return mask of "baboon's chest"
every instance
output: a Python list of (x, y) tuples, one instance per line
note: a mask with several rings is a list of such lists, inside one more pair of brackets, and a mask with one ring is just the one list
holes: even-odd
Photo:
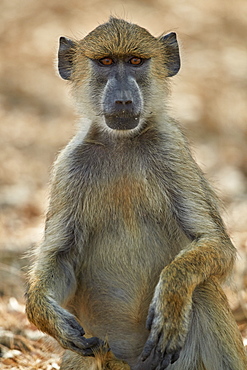
[(160, 213), (164, 212), (166, 207), (164, 195), (158, 183), (152, 176), (141, 173), (132, 173), (114, 174), (114, 169), (112, 169), (113, 176), (102, 169), (102, 173), (93, 175), (95, 178), (92, 182), (87, 185), (83, 198), (83, 210), (84, 214), (89, 216), (92, 215), (95, 223), (98, 220), (112, 218), (110, 219), (120, 218), (127, 224), (133, 223), (136, 218), (151, 215), (156, 215), (157, 218)]
[(141, 178), (140, 176), (126, 175), (121, 175), (106, 181), (101, 181), (99, 185), (90, 186), (86, 191), (83, 201), (83, 213), (85, 217), (95, 225), (97, 224), (114, 223), (118, 224), (121, 223), (130, 228), (136, 228), (150, 219), (155, 220), (158, 222), (164, 221), (165, 214), (167, 213), (167, 206), (165, 198), (158, 186), (153, 184), (153, 179)]

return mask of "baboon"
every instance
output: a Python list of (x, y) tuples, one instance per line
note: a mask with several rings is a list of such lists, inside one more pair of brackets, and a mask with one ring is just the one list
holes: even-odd
[(216, 196), (192, 157), (188, 144), (177, 122), (168, 116), (167, 107), (169, 93), (168, 80), (180, 70), (179, 49), (175, 32), (156, 38), (144, 28), (121, 19), (111, 17), (107, 23), (100, 25), (79, 42), (61, 36), (58, 57), (58, 68), (61, 77), (71, 83), (73, 95), (82, 118), (78, 132), (59, 155), (54, 166), (49, 209), (47, 215), (44, 239), (35, 253), (35, 260), (30, 272), (26, 296), (26, 310), (28, 318), (41, 330), (55, 338), (65, 350), (61, 370), (127, 369), (140, 370), (246, 370), (247, 360), (240, 334), (220, 285), (232, 270), (236, 252), (227, 234), (219, 213)]

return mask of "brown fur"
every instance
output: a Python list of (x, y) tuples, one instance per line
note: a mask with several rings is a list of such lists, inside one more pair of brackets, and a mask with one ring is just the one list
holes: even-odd
[(63, 357), (63, 361), (62, 365), (61, 370), (71, 369), (76, 370), (131, 370), (127, 363), (116, 358), (111, 351), (102, 351), (98, 351), (95, 355), (95, 357), (83, 357), (75, 353), (71, 353), (70, 351), (66, 351)]
[[(109, 22), (98, 27), (79, 42), (63, 40), (59, 53), (60, 75), (70, 80), (79, 110), (83, 117), (80, 130), (58, 157), (54, 169), (49, 210), (47, 216), (44, 240), (37, 250), (34, 264), (31, 270), (27, 292), (27, 316), (38, 328), (54, 337), (66, 349), (61, 370), (148, 370), (152, 369), (191, 370), (246, 370), (247, 362), (241, 337), (220, 285), (232, 270), (236, 252), (226, 232), (218, 210), (217, 199), (191, 155), (187, 143), (177, 123), (168, 116), (166, 108), (167, 92), (167, 76), (175, 75), (178, 48), (174, 38), (155, 38), (142, 28), (122, 20), (111, 18)], [(100, 88), (90, 58), (114, 57), (122, 63), (123, 58), (130, 55), (150, 59), (144, 83), (139, 82), (144, 103), (139, 124), (132, 130), (112, 130), (106, 127), (103, 115), (97, 103)], [(111, 351), (103, 343), (107, 338)], [(93, 336), (102, 339), (89, 339)], [(85, 330), (88, 340), (83, 336)]]

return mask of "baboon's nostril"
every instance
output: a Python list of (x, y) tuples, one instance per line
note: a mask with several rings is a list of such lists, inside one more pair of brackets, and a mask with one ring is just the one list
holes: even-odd
[(121, 104), (125, 105), (132, 104), (132, 101), (130, 100), (116, 100), (115, 103), (117, 104)]

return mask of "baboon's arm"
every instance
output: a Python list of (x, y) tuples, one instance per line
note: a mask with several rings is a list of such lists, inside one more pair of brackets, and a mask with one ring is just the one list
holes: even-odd
[[(189, 326), (193, 292), (196, 286), (213, 276), (221, 280), (231, 271), (235, 258), (235, 249), (226, 233), (222, 220), (218, 212), (216, 199), (207, 183), (202, 176), (194, 161), (187, 150), (183, 147), (180, 159), (185, 157), (185, 161), (172, 161), (172, 152), (169, 152), (170, 162), (164, 172), (166, 177), (164, 181), (171, 203), (172, 212), (178, 223), (191, 242), (177, 256), (170, 264), (165, 267), (161, 273), (149, 310), (147, 324), (150, 334), (142, 354), (142, 361), (152, 355), (155, 369), (163, 357), (162, 369), (166, 368), (170, 363), (175, 362), (184, 343)], [(173, 181), (167, 181), (168, 176)], [(171, 184), (168, 189), (166, 184)]]
[(74, 222), (69, 208), (68, 209), (69, 202), (66, 196), (63, 192), (58, 192), (55, 184), (53, 188), (49, 211), (47, 216), (45, 236), (44, 240), (38, 250), (35, 263), (31, 270), (29, 283), (26, 295), (27, 299), (26, 308), (27, 315), (30, 321), (34, 323), (38, 328), (52, 336), (59, 342), (62, 347), (72, 350), (83, 355), (93, 355), (92, 348), (99, 346), (99, 338), (93, 338), (87, 339), (82, 335), (86, 334), (74, 316), (62, 307), (72, 298), (77, 288), (76, 269), (79, 265), (80, 253), (76, 248), (75, 243), (76, 223)]

